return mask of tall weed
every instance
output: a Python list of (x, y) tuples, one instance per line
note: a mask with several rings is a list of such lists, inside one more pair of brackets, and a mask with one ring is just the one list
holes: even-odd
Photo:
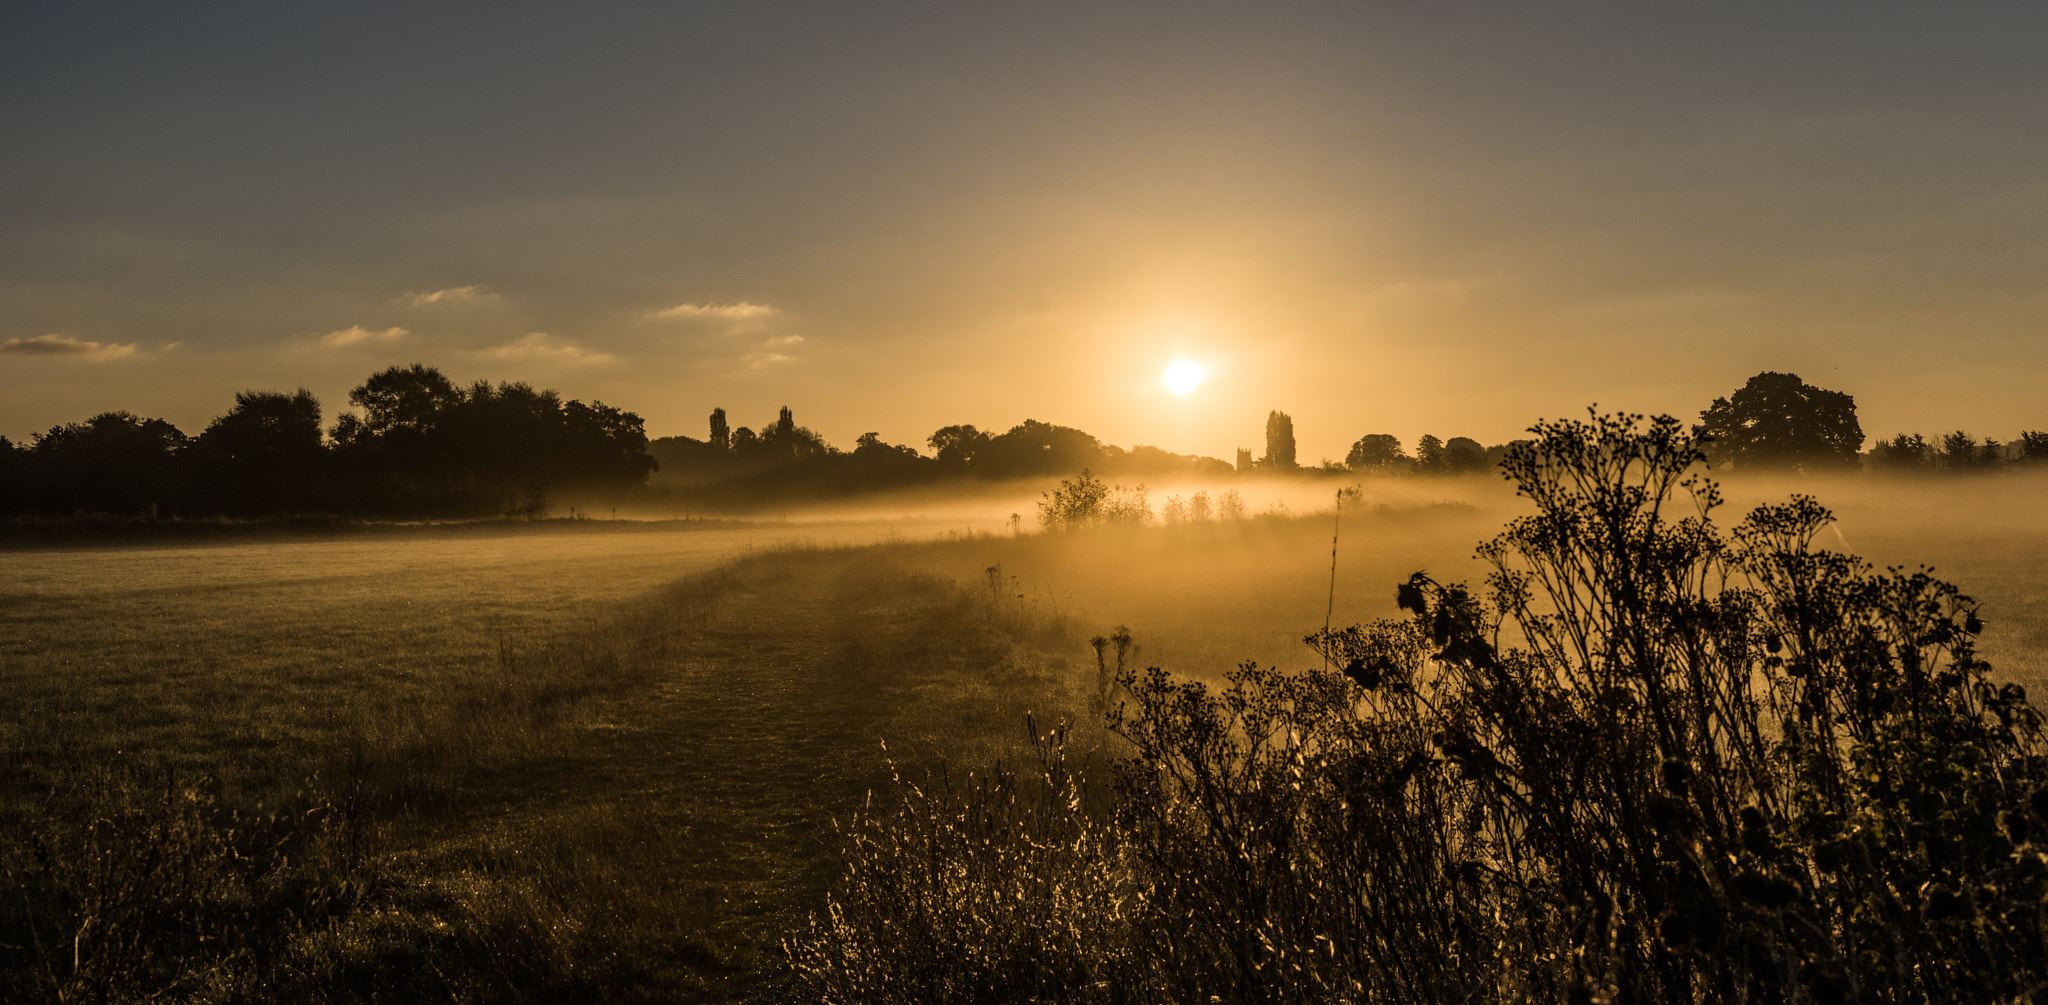
[(2048, 821), (2040, 717), (2017, 686), (1996, 684), (1973, 646), (1981, 627), (1970, 597), (1922, 572), (1882, 570), (1815, 544), (1831, 516), (1810, 497), (1760, 507), (1724, 534), (1698, 441), (1670, 417), (1596, 416), (1589, 422), (1540, 423), (1502, 466), (1536, 508), (1479, 548), (1493, 569), (1482, 591), (1416, 574), (1397, 593), (1409, 616), (1309, 636), (1333, 669), (1291, 673), (1245, 663), (1222, 689), (1120, 664), (1106, 720), (1124, 747), (1096, 776), (1069, 768), (1060, 730), (1042, 739), (1037, 764), (1022, 777), (1000, 767), (958, 785), (902, 785), (899, 804), (850, 824), (851, 865), (825, 914), (791, 957), (820, 999), (835, 1001), (1813, 1001), (2005, 1001), (2036, 994), (2048, 972), (2042, 928), (2048, 856), (2030, 840)]

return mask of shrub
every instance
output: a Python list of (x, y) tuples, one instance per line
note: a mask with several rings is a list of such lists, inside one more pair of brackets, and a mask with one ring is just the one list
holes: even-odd
[(1142, 525), (1153, 520), (1144, 485), (1128, 488), (1121, 485), (1111, 487), (1085, 470), (1074, 478), (1062, 480), (1058, 489), (1044, 493), (1039, 505), (1040, 522), (1047, 530), (1065, 530), (1080, 529), (1101, 524)]
[[(1482, 592), (1416, 574), (1397, 591), (1408, 616), (1308, 637), (1335, 669), (1290, 673), (1245, 663), (1220, 693), (1155, 669), (1118, 668), (1109, 725), (1129, 746), (1100, 780), (1070, 769), (1054, 735), (1031, 787), (1000, 768), (959, 794), (916, 788), (896, 813), (864, 818), (850, 830), (856, 858), (819, 928), (792, 950), (823, 1000), (1628, 1001), (1991, 1001), (2027, 996), (2048, 976), (2041, 925), (2048, 857), (2029, 840), (2048, 810), (2038, 716), (2018, 686), (1994, 684), (1973, 646), (1981, 627), (1971, 599), (1923, 572), (1883, 571), (1814, 544), (1830, 514), (1807, 496), (1758, 508), (1724, 536), (1698, 441), (1670, 417), (1596, 416), (1589, 422), (1539, 423), (1502, 465), (1535, 508), (1479, 549), (1493, 569)], [(1087, 935), (1030, 934), (1053, 903), (1087, 911)], [(990, 798), (1027, 789), (1059, 798)], [(923, 890), (911, 911), (900, 890)]]

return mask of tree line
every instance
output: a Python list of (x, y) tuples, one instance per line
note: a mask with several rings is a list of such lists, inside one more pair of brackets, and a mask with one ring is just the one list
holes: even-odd
[(309, 513), (386, 517), (539, 514), (548, 508), (548, 493), (563, 490), (610, 492), (641, 487), (653, 469), (641, 416), (594, 401), (588, 404), (522, 383), (480, 381), (462, 388), (436, 369), (417, 364), (378, 372), (348, 394), (355, 408), (324, 429), (321, 402), (310, 392), (247, 391), (237, 394), (233, 407), (194, 437), (166, 421), (116, 410), (52, 428), (20, 446), (0, 436), (0, 515), (65, 517), (75, 515), (256, 517)]
[(1217, 458), (1178, 454), (1152, 446), (1118, 447), (1076, 428), (1028, 419), (998, 434), (964, 424), (943, 426), (925, 439), (929, 454), (914, 446), (886, 443), (875, 431), (862, 434), (849, 452), (835, 448), (814, 431), (796, 424), (792, 410), (783, 406), (775, 419), (759, 428), (732, 427), (723, 407), (710, 412), (706, 439), (672, 435), (652, 441), (647, 452), (661, 464), (661, 490), (677, 493), (683, 500), (710, 505), (735, 505), (796, 498), (824, 498), (959, 479), (1008, 480), (1097, 471), (1140, 478), (1217, 477), (1232, 474), (1232, 465)]
[[(959, 479), (1005, 480), (1089, 473), (1141, 481), (1219, 479), (1242, 473), (1284, 475), (1447, 476), (1495, 471), (1515, 443), (1486, 446), (1471, 437), (1423, 435), (1411, 454), (1393, 433), (1367, 433), (1354, 442), (1342, 461), (1300, 464), (1291, 415), (1269, 412), (1261, 457), (1239, 447), (1235, 463), (1142, 445), (1124, 449), (1078, 429), (1029, 419), (998, 433), (963, 424), (942, 426), (918, 446), (887, 443), (871, 431), (843, 451), (797, 421), (788, 406), (758, 428), (731, 426), (723, 407), (709, 413), (706, 437), (648, 438), (638, 414), (515, 382), (457, 384), (436, 368), (416, 364), (385, 368), (348, 393), (352, 409), (324, 428), (321, 403), (309, 392), (247, 391), (195, 437), (160, 419), (117, 410), (53, 428), (20, 445), (0, 435), (0, 517), (93, 515), (245, 518), (314, 513), (377, 518), (543, 516), (559, 499), (606, 497), (618, 502), (713, 508), (838, 497)], [(1695, 427), (1715, 470), (1741, 473), (1783, 471), (1985, 472), (2048, 460), (2048, 432), (2026, 431), (2010, 444), (1957, 431), (1933, 440), (1903, 432), (1865, 452), (1853, 396), (1805, 384), (1796, 374), (1765, 372), (1703, 410)]]
[(1701, 415), (1701, 422), (1695, 429), (1707, 442), (1706, 452), (1713, 467), (1741, 472), (1853, 470), (1865, 466), (1879, 472), (1988, 472), (2006, 465), (2037, 464), (2048, 460), (2048, 431), (2025, 431), (2010, 445), (1988, 437), (1980, 441), (1965, 431), (1955, 431), (1932, 441), (1917, 433), (1902, 433), (1876, 443), (1868, 453), (1861, 451), (1865, 439), (1851, 395), (1808, 385), (1795, 374), (1767, 372), (1756, 375), (1729, 397), (1716, 399)]

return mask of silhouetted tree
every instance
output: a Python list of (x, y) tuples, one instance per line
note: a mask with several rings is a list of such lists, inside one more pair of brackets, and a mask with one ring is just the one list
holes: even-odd
[(1476, 440), (1466, 437), (1453, 437), (1444, 444), (1444, 462), (1448, 471), (1455, 474), (1473, 473), (1485, 470), (1488, 466), (1486, 448)]
[(156, 516), (176, 502), (185, 487), (181, 462), (189, 441), (185, 434), (163, 419), (144, 419), (122, 410), (99, 414), (82, 423), (63, 424), (35, 437), (33, 460), (39, 497), (33, 505), (52, 514), (95, 513)]
[(1416, 457), (1416, 468), (1418, 472), (1426, 474), (1444, 474), (1449, 470), (1443, 441), (1431, 434), (1426, 434), (1419, 438)]
[(587, 405), (579, 400), (570, 400), (563, 407), (566, 462), (560, 473), (564, 481), (602, 488), (618, 488), (642, 485), (659, 464), (645, 452), (648, 443), (643, 420), (639, 415), (594, 401)]
[(1295, 470), (1298, 466), (1296, 456), (1296, 444), (1292, 420), (1286, 413), (1275, 410), (1270, 412), (1266, 425), (1266, 453), (1261, 462), (1262, 467), (1285, 471)]
[(795, 425), (792, 410), (785, 406), (780, 409), (776, 422), (764, 428), (752, 445), (752, 449), (778, 462), (789, 461), (801, 461), (829, 455), (836, 452), (820, 435), (807, 428)]
[(346, 413), (338, 417), (331, 434), (337, 453), (337, 469), (344, 475), (357, 503), (383, 509), (402, 509), (429, 504), (424, 486), (446, 472), (447, 457), (441, 456), (434, 434), (449, 411), (463, 401), (463, 392), (439, 370), (416, 363), (408, 367), (393, 366), (372, 376), (350, 392), (349, 399), (363, 414)]
[(415, 363), (408, 367), (393, 366), (372, 376), (350, 393), (350, 401), (363, 410), (362, 423), (369, 433), (382, 435), (400, 428), (422, 433), (430, 430), (448, 409), (462, 402), (463, 392), (438, 369)]
[(337, 460), (356, 492), (356, 505), (387, 512), (492, 513), (536, 515), (546, 507), (545, 492), (562, 486), (613, 491), (643, 483), (657, 463), (647, 455), (643, 422), (638, 415), (599, 403), (564, 402), (558, 393), (521, 382), (477, 382), (462, 391), (437, 370), (417, 365), (407, 368), (394, 367), (375, 375), (349, 396), (366, 414), (342, 416), (335, 428)]
[(310, 391), (301, 387), (294, 393), (251, 391), (237, 393), (235, 405), (228, 413), (214, 420), (193, 444), (200, 496), (216, 510), (242, 515), (258, 515), (323, 508), (328, 501), (323, 497), (321, 478), (326, 454), (323, 442), (321, 405)]
[(734, 453), (749, 453), (756, 449), (760, 440), (751, 428), (743, 426), (731, 431), (731, 443)]
[(1121, 474), (1167, 477), (1192, 476), (1220, 476), (1234, 473), (1231, 465), (1217, 458), (1178, 454), (1151, 445), (1138, 445), (1126, 450), (1105, 443), (1102, 448), (1105, 471)]
[(1408, 459), (1397, 437), (1390, 434), (1366, 434), (1353, 444), (1345, 460), (1345, 465), (1355, 471), (1389, 471), (1398, 464)]
[(1945, 470), (1956, 473), (1974, 472), (1991, 469), (2000, 459), (2000, 450), (1995, 440), (1987, 439), (1981, 447), (1972, 435), (1962, 430), (1957, 430), (1942, 437), (1939, 453), (1938, 463)]
[(715, 407), (709, 416), (709, 444), (719, 450), (729, 450), (731, 446), (731, 435), (725, 411), (722, 407)]
[(990, 438), (976, 454), (976, 468), (984, 477), (1011, 478), (1076, 472), (1100, 466), (1103, 460), (1102, 446), (1095, 437), (1077, 429), (1027, 419), (1007, 432)]
[(927, 442), (941, 465), (955, 469), (972, 467), (976, 455), (988, 442), (990, 437), (972, 425), (951, 425), (938, 429), (929, 437)]
[(1880, 471), (1899, 473), (1923, 472), (1932, 468), (1934, 460), (1934, 450), (1919, 433), (1910, 434), (1899, 433), (1889, 440), (1880, 440), (1871, 450), (1872, 467)]
[(2015, 444), (2017, 451), (2017, 460), (2023, 463), (2035, 464), (2048, 463), (2048, 431), (2023, 431)]
[(1702, 414), (1697, 431), (1710, 438), (1708, 456), (1715, 466), (1733, 465), (1737, 470), (1835, 469), (1855, 464), (1865, 438), (1856, 417), (1853, 396), (1808, 385), (1795, 374), (1764, 372), (1752, 378), (1729, 398), (1717, 398)]
[(25, 512), (29, 509), (31, 481), (30, 465), (33, 455), (26, 449), (0, 434), (0, 519)]

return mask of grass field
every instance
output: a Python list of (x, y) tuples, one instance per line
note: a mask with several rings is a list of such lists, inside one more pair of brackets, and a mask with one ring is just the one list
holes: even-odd
[[(600, 532), (574, 526), (179, 546), (30, 548), (0, 552), (0, 734), (11, 895), (27, 906), (1, 939), (17, 994), (140, 996), (124, 965), (179, 995), (210, 1000), (784, 998), (781, 940), (802, 928), (836, 871), (835, 829), (889, 773), (882, 743), (906, 769), (981, 763), (1019, 747), (1024, 716), (1088, 718), (1094, 673), (1087, 637), (1127, 624), (1150, 662), (1211, 679), (1243, 659), (1296, 667), (1315, 659), (1299, 639), (1321, 626), (1395, 614), (1391, 585), (1422, 567), (1444, 579), (1479, 577), (1470, 552), (1514, 508), (1490, 488), (1468, 499), (1382, 509), (1372, 499), (1340, 519), (1332, 600), (1330, 515), (1121, 534), (971, 535), (918, 543), (901, 524), (858, 524)], [(1842, 495), (1843, 543), (1883, 563), (1930, 564), (1984, 601), (1987, 657), (2039, 694), (2048, 636), (2048, 527), (2029, 484), (2003, 480), (1995, 497), (1946, 495)], [(203, 892), (136, 881), (146, 897), (190, 900), (191, 944), (144, 960), (103, 933), (116, 919), (101, 871), (149, 856), (142, 842), (93, 829), (104, 818), (146, 837), (184, 820), (191, 873), (219, 872)]]

